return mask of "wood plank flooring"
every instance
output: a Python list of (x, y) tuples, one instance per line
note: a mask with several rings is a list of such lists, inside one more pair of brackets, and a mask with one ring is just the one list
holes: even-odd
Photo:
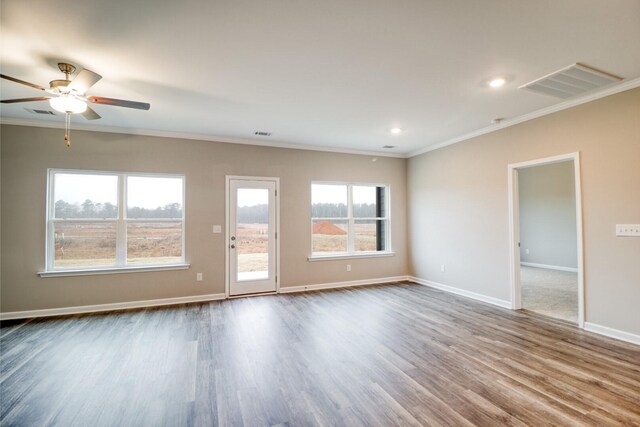
[(149, 309), (4, 323), (0, 333), (2, 357), (0, 362), (1, 426), (230, 426), (310, 426), (321, 425), (354, 426), (435, 425), (460, 426), (640, 425), (640, 347), (580, 331), (572, 325), (531, 314), (502, 309), (418, 285), (405, 283), (296, 294), (267, 296)]

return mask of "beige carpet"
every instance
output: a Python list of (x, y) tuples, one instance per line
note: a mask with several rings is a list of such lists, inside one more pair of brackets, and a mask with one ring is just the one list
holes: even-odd
[(577, 273), (521, 266), (521, 286), (522, 308), (551, 317), (577, 323), (578, 315), (578, 296)]

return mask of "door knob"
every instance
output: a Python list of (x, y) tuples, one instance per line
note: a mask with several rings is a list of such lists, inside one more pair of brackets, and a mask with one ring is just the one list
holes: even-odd
[(237, 239), (236, 238), (235, 236), (231, 236), (231, 240), (233, 241)]
[(233, 244), (231, 244), (230, 247), (231, 249), (235, 249), (235, 245)]

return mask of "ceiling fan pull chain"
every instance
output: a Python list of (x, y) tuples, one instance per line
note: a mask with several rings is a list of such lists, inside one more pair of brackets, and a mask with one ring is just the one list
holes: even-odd
[(66, 112), (65, 129), (65, 134), (64, 138), (66, 143), (66, 146), (69, 147), (71, 146), (70, 135), (70, 113)]

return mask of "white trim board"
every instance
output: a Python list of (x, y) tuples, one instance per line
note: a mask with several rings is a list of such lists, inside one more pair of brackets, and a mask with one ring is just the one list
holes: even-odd
[(504, 308), (511, 309), (512, 305), (510, 301), (492, 297), (466, 290), (461, 289), (451, 286), (415, 277), (410, 276), (409, 280), (421, 285), (429, 287), (465, 297), (480, 301)]
[(521, 299), (520, 266), (521, 268), (520, 247), (519, 183), (518, 174), (520, 169), (552, 164), (568, 161), (573, 161), (574, 175), (576, 228), (578, 300), (578, 328), (584, 328), (585, 319), (584, 276), (583, 223), (580, 152), (575, 152), (550, 157), (531, 160), (507, 165), (508, 181), (508, 207), (509, 263), (511, 302), (513, 309), (518, 309), (522, 308)]
[(616, 339), (640, 346), (640, 335), (634, 334), (627, 332), (607, 327), (589, 322), (585, 322), (584, 326), (584, 330), (601, 335)]
[[(406, 154), (368, 150), (350, 149), (346, 148), (311, 145), (300, 143), (290, 143), (273, 140), (264, 140), (260, 139), (229, 137), (181, 132), (116, 127), (112, 126), (103, 126), (91, 124), (73, 123), (73, 131), (84, 131), (110, 133), (167, 138), (186, 139), (191, 140), (215, 142), (277, 148), (329, 152), (380, 157), (406, 158)], [(64, 121), (39, 120), (1, 117), (0, 124), (61, 129), (65, 128)]]
[(0, 320), (6, 320), (56, 316), (110, 311), (159, 306), (211, 301), (222, 300), (226, 298), (224, 293), (209, 294), (159, 299), (92, 305), (68, 307), (35, 310), (0, 313)]
[(577, 268), (550, 265), (527, 262), (520, 261), (520, 266), (525, 266), (537, 268), (547, 269), (561, 271), (574, 272), (578, 272)]
[(407, 281), (411, 281), (410, 276), (396, 276), (394, 277), (378, 278), (349, 281), (318, 284), (295, 286), (281, 287), (278, 293), (292, 293), (309, 291), (340, 288), (371, 285)]
[[(73, 128), (80, 131), (87, 131), (174, 138), (271, 147), (341, 153), (381, 157), (410, 158), (432, 151), (521, 123), (583, 104), (608, 96), (640, 87), (640, 77), (610, 86), (591, 94), (561, 102), (535, 111), (505, 120), (496, 125), (488, 126), (450, 139), (435, 143), (423, 148), (406, 153), (394, 153), (321, 146), (298, 143), (289, 143), (272, 140), (260, 140), (248, 138), (225, 137), (184, 132), (178, 132), (155, 130), (91, 125), (79, 123), (74, 123)], [(64, 122), (0, 117), (0, 124), (53, 128), (59, 129), (64, 128)]]
[[(408, 280), (412, 281), (421, 285), (477, 300), (501, 307), (511, 309), (511, 302), (487, 296), (473, 292), (438, 283), (415, 277), (409, 276)], [(627, 342), (636, 345), (640, 345), (640, 335), (635, 334), (607, 327), (589, 322), (584, 322), (584, 330), (590, 332)]]
[(410, 158), (451, 145), (518, 124), (570, 108), (625, 91), (640, 87), (640, 77), (634, 79), (622, 82), (588, 95), (565, 101), (525, 114), (502, 121), (498, 124), (482, 128), (454, 138), (430, 145), (427, 147), (407, 153), (405, 157)]

